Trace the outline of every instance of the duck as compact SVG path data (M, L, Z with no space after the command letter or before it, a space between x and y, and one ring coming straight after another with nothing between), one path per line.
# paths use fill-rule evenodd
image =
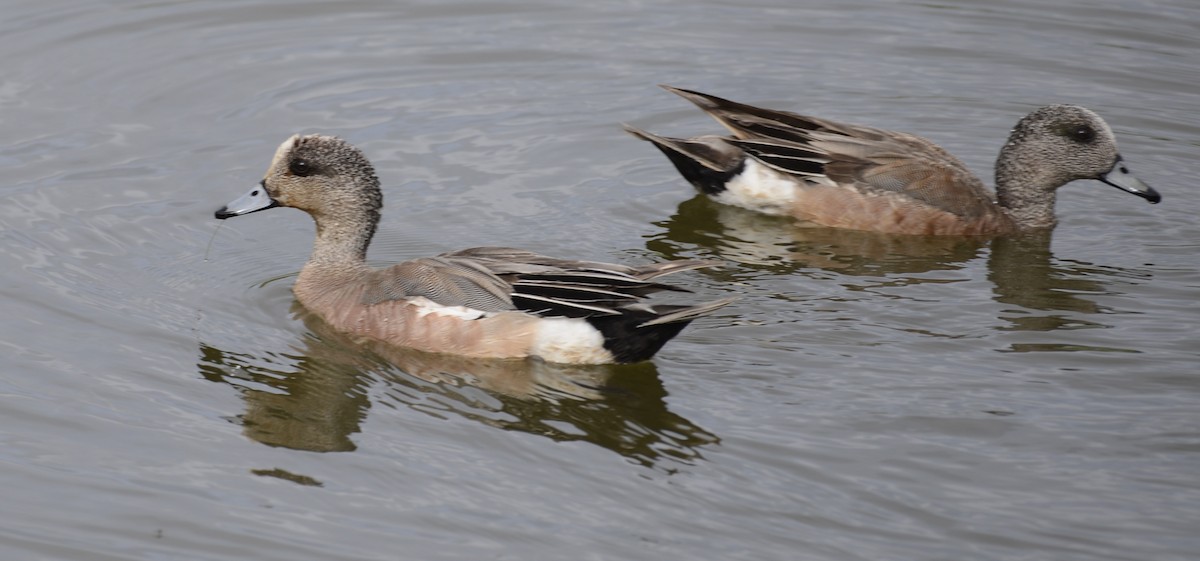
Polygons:
M1162 196L1132 174L1118 151L1113 131L1097 113L1078 105L1049 105L1033 111L1018 121L1000 152L995 168L995 195L960 160L936 144L919 136L743 104L700 92L664 85L659 86L688 100L729 130L731 136L709 135L690 138L662 137L625 124L625 131L656 146L697 190L717 201L769 214L790 216L820 226L898 234L927 235L1003 235L1053 229L1057 222L1054 210L1058 188L1077 179L1095 179L1156 204Z
M307 212L315 222L316 234L312 252L291 289L298 303L335 330L362 342L379 342L422 351L486 359L532 359L565 364L635 363L649 359L691 322L730 304L733 297L693 305L646 302L650 294L691 291L659 281L660 277L722 264L711 260L681 260L632 266L581 260L559 259L524 250L504 247L478 247L413 259L378 269L366 263L367 251L381 218L383 194L375 169L362 151L339 137L314 134L291 136L278 147L263 179L251 190L213 213L220 221L281 206Z

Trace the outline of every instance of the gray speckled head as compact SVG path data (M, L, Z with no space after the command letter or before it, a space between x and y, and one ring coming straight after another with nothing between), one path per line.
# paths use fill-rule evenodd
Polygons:
M1055 222L1053 209L1056 189L1069 182L1080 179L1097 179L1155 203L1161 199L1159 194L1132 176L1121 161L1114 134L1105 121L1092 111L1076 105L1052 105L1037 109L1017 122L996 163L996 188L998 201L1009 210L1023 228L1052 226Z
M327 214L343 208L356 212L367 209L375 212L376 218L382 205L382 195L374 168L359 149L338 137L319 135L295 136L282 142L264 178L266 189L280 205L298 208L310 212Z
M382 206L382 192L373 167L361 151L340 138L321 135L294 135L280 144L263 179L258 187L216 212L216 218L227 218L280 206L298 208L310 214L316 222L318 239L314 251L314 261L361 261L377 226Z

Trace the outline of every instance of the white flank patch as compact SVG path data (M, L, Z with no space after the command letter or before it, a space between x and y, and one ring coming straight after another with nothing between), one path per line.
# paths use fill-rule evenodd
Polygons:
M776 171L751 158L746 158L744 170L725 184L726 190L712 198L719 202L770 214L783 215L791 215L791 208L797 197L796 191L799 187L796 179Z
M422 317L431 314L456 317L467 320L473 320L484 316L487 312L462 306L447 306L436 303L424 297L416 297L409 300L411 303L417 307L418 316Z
M531 353L549 362L572 364L600 364L613 362L614 356L604 348L604 340L602 334L583 319L550 318L539 321L538 328Z

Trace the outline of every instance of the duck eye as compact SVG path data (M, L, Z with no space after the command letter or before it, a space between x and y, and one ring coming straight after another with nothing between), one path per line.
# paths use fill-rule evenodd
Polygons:
M301 177L305 177L310 175L314 172L313 167L310 163L302 159L298 159L292 161L289 165L289 171L294 175Z
M1082 143L1090 143L1095 139L1096 133L1094 129L1087 125L1079 125L1068 130L1068 136L1074 141Z

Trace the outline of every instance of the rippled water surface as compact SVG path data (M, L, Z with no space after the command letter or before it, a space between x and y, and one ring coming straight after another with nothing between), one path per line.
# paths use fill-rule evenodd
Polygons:
M9 2L0 24L1 324L0 333L0 558L105 560L382 559L927 559L1184 560L1200 552L1200 203L1194 177L1200 144L1200 6L1190 1L789 2L785 1L398 2L241 2ZM217 225L211 212L258 181L277 144L293 132L335 133L361 146L379 167L388 207L370 257L378 263L476 245L514 245L552 254L632 263L689 257L724 258L731 266L681 277L703 300L740 294L738 303L693 325L649 364L572 369L532 363L483 363L352 344L295 308L289 286L311 248L312 222L296 211L278 210ZM1156 207L1093 181L1063 188L1054 238L928 240L807 227L700 200L654 148L621 132L622 121L673 136L717 132L718 126L657 83L689 87L752 103L920 133L948 147L985 178L1012 123L1036 106L1062 101L1090 106L1111 122L1130 168L1165 195Z

